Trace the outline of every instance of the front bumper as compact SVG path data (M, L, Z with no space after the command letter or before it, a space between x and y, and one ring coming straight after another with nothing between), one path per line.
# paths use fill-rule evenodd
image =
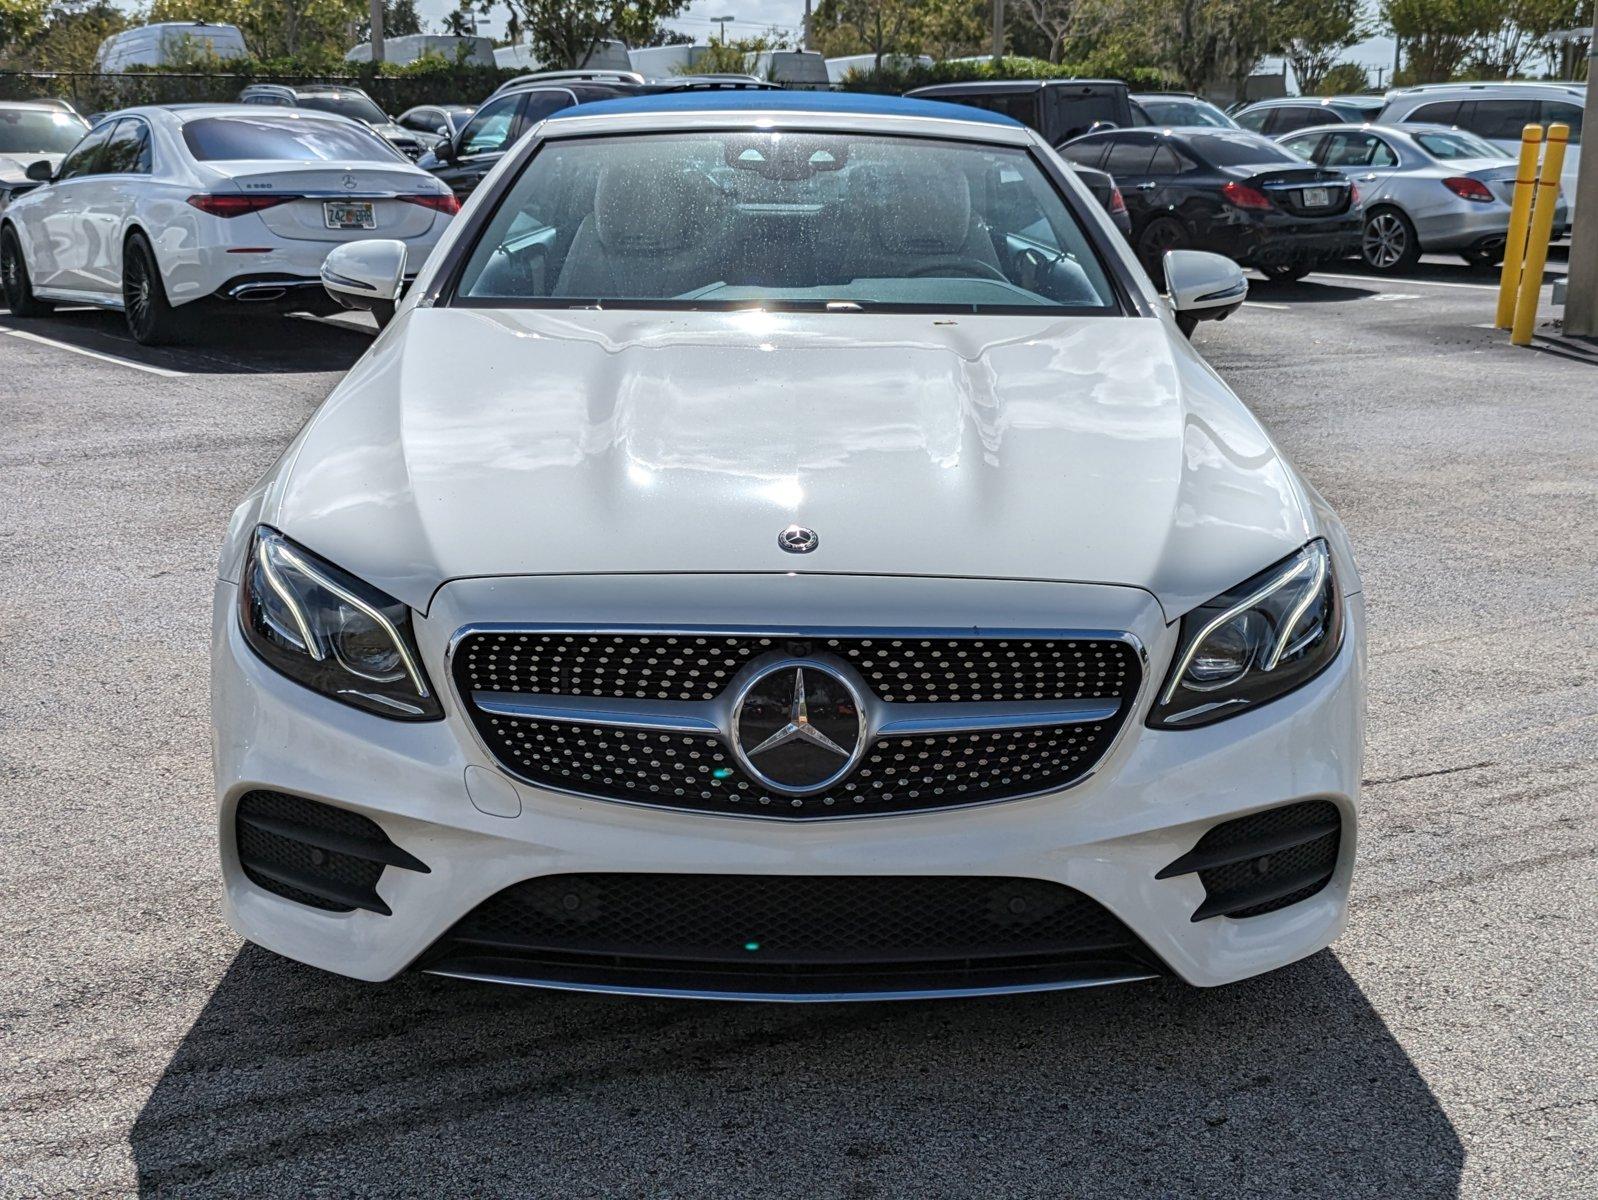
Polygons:
M1363 730L1363 610L1359 595L1349 597L1346 642L1335 664L1309 685L1252 713L1199 730L1154 731L1141 724L1174 650L1175 633L1146 594L1128 588L800 578L662 582L616 584L615 599L586 606L591 621L649 612L658 623L713 607L732 624L762 610L774 626L798 612L836 619L862 605L970 626L972 610L992 612L991 596L1023 597L1006 623L1036 629L1038 612L1086 597L1099 606L1090 627L1129 629L1147 648L1146 680L1125 732L1090 778L1062 792L969 808L801 824L673 811L559 794L509 780L482 750L453 697L446 695L446 720L421 725L386 721L313 694L269 669L249 651L236 627L234 584L216 586L212 685L220 843L228 920L244 937L287 956L360 979L385 980L415 965L465 915L508 886L545 875L612 872L793 876L975 876L1046 880L1074 889L1100 904L1132 930L1162 967L1194 985L1220 985L1284 965L1325 947L1343 930L1354 855ZM237 857L233 818L240 796L259 788L294 794L362 813L428 871L385 869L376 887L390 913L320 911L260 888L245 875ZM1206 892L1193 874L1156 877L1225 819L1310 798L1335 803L1343 822L1335 877L1318 894L1265 916L1193 920ZM498 620L562 601L562 582L542 580L535 590L522 581L474 581L447 585L416 629L434 685L445 686L444 651L451 634L470 620ZM761 999L836 999L1027 990L1034 986L778 994L762 992ZM545 985L628 992L685 993L690 990L544 980Z

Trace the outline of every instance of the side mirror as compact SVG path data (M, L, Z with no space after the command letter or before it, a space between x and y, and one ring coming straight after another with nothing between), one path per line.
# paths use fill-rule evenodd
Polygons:
M41 183L48 183L53 179L54 169L47 160L39 160L29 164L25 170L25 178L31 181Z
M1232 260L1214 253L1186 250L1174 250L1166 252L1163 265L1169 299L1179 324L1186 330L1199 321L1224 319L1240 307L1247 295L1248 285L1241 268Z
M453 163L457 161L458 157L453 138L444 129L439 132L444 135L432 151L435 157L442 163Z
M324 290L345 308L382 312L390 310L402 293L407 251L405 242L389 239L373 239L342 244L329 253L319 271Z

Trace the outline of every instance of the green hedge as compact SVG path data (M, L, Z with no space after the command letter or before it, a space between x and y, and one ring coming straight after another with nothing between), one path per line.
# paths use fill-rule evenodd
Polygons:
M296 84L332 82L363 87L385 111L395 115L417 104L481 102L501 83L522 72L492 67L461 65L435 60L395 68L392 64L342 63L327 73L281 69L295 64L243 61L229 62L225 71L195 70L142 70L116 74L52 72L0 72L0 99L64 98L85 114L145 104L234 101L245 86L263 81Z
M1161 90L1176 87L1176 81L1167 73L1156 68L1138 67L1090 61L1058 64L1035 58L1005 57L996 64L991 60L940 63L904 67L886 66L879 70L850 72L838 86L845 91L897 94L928 85L972 81L1050 78L1111 78L1125 80L1133 90Z

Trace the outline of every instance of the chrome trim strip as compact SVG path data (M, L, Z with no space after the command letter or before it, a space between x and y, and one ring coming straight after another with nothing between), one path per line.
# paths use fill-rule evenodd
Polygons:
M1078 701L1010 702L989 704L984 702L894 704L880 703L876 705L874 735L878 737L905 737L946 733L1000 731L1043 725L1083 724L1110 720L1120 711L1120 705L1112 702L1082 700Z
M1085 785L1111 760L1140 721L1144 695L1151 686L1148 650L1132 631L1076 628L908 627L891 626L651 625L629 623L470 622L457 629L446 644L443 662L449 695L472 742L481 754L484 766L537 791L600 803L716 820L754 820L795 825L848 820L890 820L1012 803L1065 792ZM781 816L755 811L715 812L654 802L609 797L529 779L514 771L487 745L471 717L454 674L454 659L462 642L472 634L505 633L619 634L757 637L901 637L972 639L1015 638L1097 640L1121 642L1135 649L1140 669L1138 688L1129 700L1127 717L1093 767L1066 785L992 799L897 812L849 813L820 813L803 817Z
M948 999L1081 989L1159 979L1159 972L1130 970L1087 979L982 987L864 992L800 993L743 992L608 984L586 984L569 981L536 979L491 973L427 967L421 973L462 980L563 991L640 997L796 1004Z
M605 697L551 696L542 694L475 691L471 695L472 704L480 710L497 715L578 724L720 736L721 726L713 714L711 703L638 700Z
M921 736L948 733L999 731L1042 725L1085 724L1110 720L1121 710L1117 703L1087 700L1002 703L973 702L947 703L887 703L860 696L861 708L870 714L862 745L874 738ZM721 701L664 701L473 690L470 696L474 707L495 715L576 724L723 736L725 705ZM787 660L763 666L767 670L810 660Z

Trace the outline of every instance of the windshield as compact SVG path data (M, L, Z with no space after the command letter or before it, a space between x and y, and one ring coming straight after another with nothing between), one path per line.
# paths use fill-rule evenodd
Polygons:
M368 98L362 95L344 94L302 94L297 97L297 105L303 108L345 116L367 123L387 124L390 118Z
M88 125L80 118L67 112L17 109L0 109L0 154L36 153L63 154L72 148L88 130Z
M387 160L401 157L389 144L362 126L311 118L264 113L200 119L184 124L183 137L194 158L203 161L256 160L294 161Z
M1262 165L1285 162L1297 164L1300 160L1263 136L1241 131L1234 134L1206 134L1190 136L1187 140L1196 152L1211 164L1218 167Z
M465 266L457 292L459 302L712 308L751 306L851 311L865 307L967 312L1027 310L1115 311L1112 288L1085 231L1034 160L1023 149L843 133L677 132L641 137L552 141L543 146L499 204Z
M1435 159L1445 160L1484 159L1503 160L1507 157L1502 150L1474 134L1458 130L1453 130L1446 132L1417 132L1412 135L1417 143Z
M1141 99L1140 103L1154 125L1211 127L1236 130L1237 125L1219 109L1206 102L1194 99Z

